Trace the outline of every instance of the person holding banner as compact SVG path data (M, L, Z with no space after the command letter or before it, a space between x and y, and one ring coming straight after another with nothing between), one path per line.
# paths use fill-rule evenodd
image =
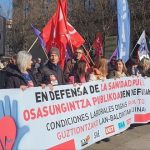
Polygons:
M80 83L84 83L89 81L89 74L87 72L87 67L88 69L86 62L83 60L79 60L81 61L78 61L77 65L75 67L74 74L73 75L69 77L69 83L68 81L69 84Z
M115 70L109 72L111 73L108 74L108 78L118 78L128 76L127 68L126 68L125 64L122 59L117 59L119 60L116 60L115 66Z
M141 75L141 71L139 70L141 70L139 64L139 63L135 58L134 60L133 58L129 60L129 64L130 62L129 67L126 68L128 68L128 72L130 76L140 76Z
M150 59L146 58L143 58L140 62L140 68L141 66L140 71L142 76L145 77L150 77Z
M40 68L39 67L38 75L39 73L38 77L39 77L38 81L41 82L38 84L43 84L55 86L58 85L64 85L65 83L63 72L59 65L58 64L58 63L60 59L60 53L58 48L54 47L52 47L49 52L48 54L49 60L45 65Z
M32 62L32 55L26 51L22 51L18 52L18 53L16 57L16 64L12 65L9 65L6 70L7 75L6 80L7 78L6 83L6 88L22 88L20 89L24 90L29 87L33 87L37 86L37 83L33 75L31 70Z
M107 59L99 57L96 59L95 65L97 66L93 69L94 71L94 73L98 81L99 80L105 80L107 78L108 72L108 63Z

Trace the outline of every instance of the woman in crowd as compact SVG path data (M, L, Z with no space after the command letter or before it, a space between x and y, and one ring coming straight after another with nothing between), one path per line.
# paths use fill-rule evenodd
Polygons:
M79 60L74 69L74 70L73 74L70 76L69 77L69 82L70 84L77 83L84 83L88 81L89 80L89 76L87 72L87 66L85 61L84 60L80 60L80 62Z
M111 73L108 74L108 78L117 78L124 77L128 76L127 69L123 61L121 60L123 59L118 59L117 61L116 59L115 70L109 72Z
M94 73L96 77L97 80L105 80L107 78L108 72L108 64L107 59L98 57L96 60L95 65L96 67L94 69Z
M132 58L130 61L130 64L128 68L128 72L130 76L140 76L141 75L140 70L139 64L137 60Z
M144 77L145 76L150 77L150 60L146 58L143 58L140 63L140 71L142 76Z
M115 69L116 57L117 56L113 56L109 62L108 65L108 69L109 71L113 71Z
M95 68L93 68L94 75L96 78L96 80L103 80L107 79L108 71L108 63L107 59L102 57L101 59L101 57L97 57L95 60ZM110 140L110 138L106 138L101 141L109 142ZM99 144L101 142L99 141L95 143Z
M8 66L6 70L7 74L6 88L20 88L24 90L25 89L29 87L32 87L37 86L37 83L30 69L31 69L32 63L32 55L29 53L25 51L22 51L18 52L18 53L16 57L16 64L9 66Z

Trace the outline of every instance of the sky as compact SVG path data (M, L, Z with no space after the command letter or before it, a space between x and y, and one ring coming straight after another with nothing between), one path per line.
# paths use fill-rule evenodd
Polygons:
M12 0L0 0L0 16L2 16L6 18L7 19L12 19Z

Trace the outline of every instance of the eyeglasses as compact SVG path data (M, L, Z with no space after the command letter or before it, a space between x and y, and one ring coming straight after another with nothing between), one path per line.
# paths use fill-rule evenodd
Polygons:
M117 61L114 59L110 60L113 61Z
M76 52L76 54L82 54L82 52Z

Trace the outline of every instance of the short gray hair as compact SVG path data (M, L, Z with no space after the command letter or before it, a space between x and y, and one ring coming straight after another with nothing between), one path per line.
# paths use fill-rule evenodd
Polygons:
M17 57L16 61L17 65L21 72L24 71L26 71L28 63L32 58L32 55L26 51L19 51L17 55Z

